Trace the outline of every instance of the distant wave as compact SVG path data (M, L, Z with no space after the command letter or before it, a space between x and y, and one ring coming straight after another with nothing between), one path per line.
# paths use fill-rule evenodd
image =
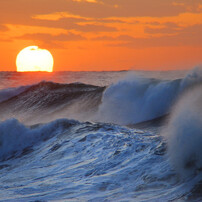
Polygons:
M31 124L41 122L48 122L59 118L72 116L72 118L77 119L81 116L82 112L95 111L101 101L101 97L105 87L101 87L79 83L65 84L61 84L50 82L43 81L35 85L30 86L24 89L24 91L20 93L17 93L18 89L14 92L14 96L6 100L0 103L0 119L5 120L9 118L16 118L21 121Z

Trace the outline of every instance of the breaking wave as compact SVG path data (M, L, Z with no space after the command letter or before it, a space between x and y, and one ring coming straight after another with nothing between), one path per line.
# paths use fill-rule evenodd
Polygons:
M169 113L171 108L182 93L191 87L191 86L198 85L202 82L202 72L201 68L195 68L183 79L164 81L153 79L144 78L140 78L135 75L130 76L123 80L108 87L105 91L102 98L102 103L99 107L98 120L120 124L131 124L138 123L157 118Z

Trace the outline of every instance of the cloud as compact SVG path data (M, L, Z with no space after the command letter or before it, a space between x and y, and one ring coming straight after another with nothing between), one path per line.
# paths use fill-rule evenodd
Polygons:
M72 14L68 12L57 12L55 13L45 14L32 16L32 19L45 20L47 20L56 21L64 18L79 19L82 21L82 19L87 20L91 20L94 18L88 18L77 15Z
M163 34L167 35L172 34L178 34L180 30L184 29L183 28L174 23L169 23L171 22L167 23L166 23L162 26L165 26L160 28L156 27L158 28L152 27L145 27L145 33L152 34Z
M0 2L0 22L11 23L25 23L31 20L33 16L38 16L47 15L55 13L70 13L74 16L80 16L84 18L98 18L121 17L141 17L146 16L153 17L174 16L186 11L185 7L173 5L173 0L138 0L98 0L79 1L71 0L22 0L5 0ZM187 4L185 0L181 1ZM195 2L199 2L198 0Z
M46 47L47 48L57 48L61 49L65 48L65 46L63 42L81 41L86 40L86 38L85 38L80 35L69 32L68 34L50 35L52 34L41 33L27 34L17 37L13 38L13 40L18 39L34 41L36 43Z
M7 26L3 25L0 24L0 31L8 31L9 30Z
M190 0L179 0L172 2L173 7L174 6L181 7L186 11L191 12L199 12L199 14L202 10L202 6L201 8L202 3L201 0L194 0L196 1Z
M156 16L154 17L169 16L176 15L184 11L184 7L177 7L172 5L173 0L152 0L154 1L148 0L140 0L142 1L136 0L104 0L96 1L96 3L89 3L89 1L83 0L77 1L73 1L73 3L72 4L70 0L68 2L71 9L74 14L79 12L79 15L87 17L101 18L114 17L127 17L148 16ZM85 9L81 10L81 6L85 7ZM74 8L77 7L77 9Z
M102 25L86 24L84 25L76 25L74 26L75 30L81 31L84 32L110 32L119 31L114 27L106 26Z
M80 20L81 19L69 18L63 18L57 21L55 21L39 20L38 22L34 23L39 26L45 26L55 28L59 28L67 30L73 30L83 32L112 32L117 31L117 28L109 25L105 25L104 23L100 23L95 21L88 21L84 19Z
M174 2L174 0L140 0L99 0L56 0L14 0L8 0L4 1L0 1L0 24L9 24L28 25L61 28L67 30L71 30L73 29L82 32L107 32L119 30L118 23L127 24L132 27L134 23L138 23L146 24L146 20L149 23L154 23L156 22L165 23L165 21L178 21L178 23L191 25L195 22L201 21L201 17L191 13L182 15L186 10L183 5L194 5L200 6L199 0L191 4L192 0L179 0L179 3ZM87 22L84 24L79 24L82 22Z
M202 30L202 25L195 25L193 26L184 28L175 32L176 31L171 32L168 28L169 32L165 32L166 30L167 29L162 29L164 30L163 32L167 33L168 35L161 36L161 37L156 36L158 37L139 38L127 35L122 35L115 37L106 36L98 37L93 38L92 40L97 41L106 41L108 46L117 47L122 47L135 48L139 49L140 48L155 47L159 47L180 46L202 46L202 34L201 36ZM160 30L161 34L162 33L161 29L151 29L151 28L148 30L154 34L158 34ZM174 29L175 25L169 25Z
M49 34L42 33L28 34L22 35L24 36L17 37L18 39L29 40L33 40L44 41L48 43L48 42L53 41L76 41L85 40L85 38L80 35L69 32L68 34L53 35Z
M173 34L173 37L178 37L179 39L177 40L181 41L183 40L185 44L188 42L191 44L191 43L197 45L201 44L202 46L202 34L201 36L202 30L202 24L198 25L195 25L187 27L180 27L175 24L169 23L167 23L167 27L158 29L152 28L146 28L146 30L145 31L152 34L157 34L161 33L168 34Z
M128 35L120 35L116 37L104 36L92 38L92 40L97 41L132 41L136 38Z
M68 41L72 41L83 40L87 38L94 42L102 40L106 42L112 41L111 45L118 46L134 47L159 46L166 46L181 44L184 39L184 44L190 44L198 46L196 40L200 41L201 28L195 28L202 23L202 17L201 8L202 10L201 0L168 0L97 0L21 0L6 0L0 2L0 32L9 31L4 33L4 38L9 40L15 38L27 40L37 40L46 43L49 41L56 43ZM11 30L9 26L16 27ZM28 30L25 26L30 27ZM67 32L70 34L65 34Z
M93 0L74 0L73 1L78 2L82 2L95 3L99 3L103 1Z

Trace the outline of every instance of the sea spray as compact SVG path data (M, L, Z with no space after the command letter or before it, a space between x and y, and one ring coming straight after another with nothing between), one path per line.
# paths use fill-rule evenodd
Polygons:
M162 131L162 135L166 137L168 144L168 154L171 162L175 169L179 173L184 177L196 174L202 170L202 85L192 88L181 97L177 104L173 107L169 122L165 129Z

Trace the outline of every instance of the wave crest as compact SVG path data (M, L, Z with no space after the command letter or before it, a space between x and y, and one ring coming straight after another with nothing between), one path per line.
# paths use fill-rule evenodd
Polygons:
M9 158L14 157L19 155L28 148L33 146L37 143L43 141L44 141L60 133L64 130L69 128L74 125L79 123L79 122L72 120L62 119L56 120L50 123L46 124L37 125L32 127L27 127L15 119L11 119L0 123L0 160L5 160Z

